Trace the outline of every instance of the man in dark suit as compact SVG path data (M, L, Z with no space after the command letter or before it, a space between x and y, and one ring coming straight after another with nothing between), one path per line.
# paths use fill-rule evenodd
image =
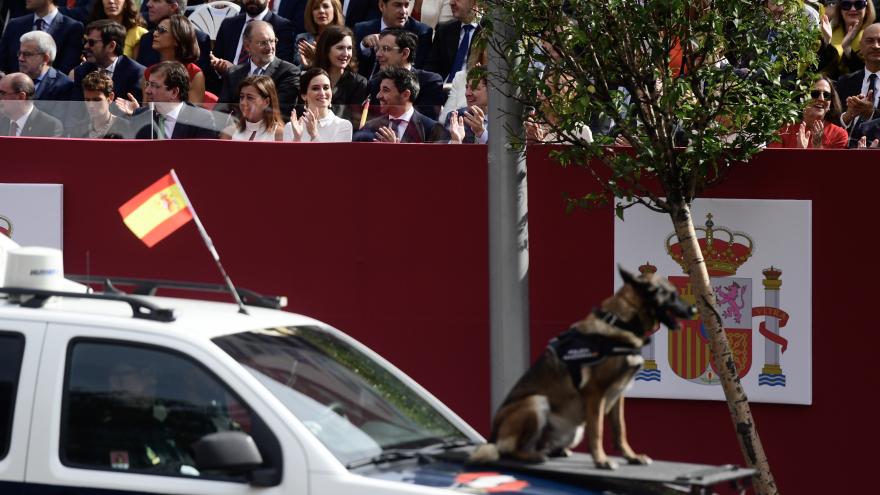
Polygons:
M304 12L305 6L308 0L275 0L272 9L274 13L281 17L290 21L293 28L294 35L305 32L304 19Z
M223 85L215 111L231 113L239 102L238 86L248 75L265 75L271 78L275 84L281 109L282 117L287 120L299 94L299 87L300 69L296 66L275 56L275 44L276 36L271 25L264 21L252 21L246 26L244 34L244 45L250 56L249 62L231 67L223 79Z
M20 39L20 48L18 56L19 70L31 78L35 86L34 100L56 101L66 101L70 98L73 82L68 76L54 69L51 65L56 55L56 48L54 40L48 33L41 31L31 31L23 35Z
M413 106L413 99L418 96L419 88L418 82L411 71L403 68L393 67L379 72L380 85L378 100L382 116L368 121L363 128L354 134L353 141L371 142L412 143L446 142L448 138L442 126L437 122L419 113Z
M465 68L470 50L474 40L481 29L477 19L477 0L450 0L450 8L455 19L441 23L437 26L431 52L428 57L424 69L440 74L446 82L451 82L456 72Z
M443 80L439 74L414 68L412 63L417 55L417 37L412 33L402 29L387 29L381 33L376 52L377 61L380 71L392 67L399 67L413 72L419 84L418 96L414 100L414 105L420 113L432 119L437 119L440 109L446 98L443 88ZM371 109L377 108L377 95L379 91L380 81L378 76L369 81L368 89L371 101ZM378 115L374 110L372 116Z
M244 0L243 8L244 12L232 17L225 18L220 26L214 46L213 56L211 60L212 66L222 77L232 66L246 62L248 57L243 40L244 31L246 24L255 20L263 20L271 25L277 37L276 50L278 57L289 62L294 62L294 34L292 22L268 10L268 0Z
M486 144L488 140L488 95L485 68L475 67L468 72L468 83L464 92L468 107L460 108L448 114L444 126L446 130L450 135L450 143L456 144L460 143L471 144ZM476 86L470 81L477 81Z
M0 135L9 136L54 137L62 136L63 127L60 121L34 107L32 100L35 91L33 81L25 73L11 73L0 79L0 113L3 117L0 121Z
M379 0L349 0L347 9L344 13L345 19L345 25L354 30L355 25L361 22L371 20L376 20L380 18L382 14L379 8Z
M147 0L147 17L149 29L155 29L159 22L174 14L185 14L188 0ZM205 74L206 80L206 86L210 89L212 71L210 61L211 40L208 34L194 27L195 32L200 52L199 57L196 63ZM160 61L160 55L152 48L153 32L152 30L141 37L138 47L137 62L145 67L149 67ZM124 93L118 96L125 97Z
M860 44L860 52L865 62L865 68L840 77L835 85L839 96L845 107L845 111L841 116L841 122L850 134L850 148L858 141L853 139L856 130L862 124L880 117L880 113L877 109L880 98L880 46L880 24L872 24L863 29Z
M131 94L138 102L142 101L143 80L145 67L124 55L123 53L126 30L122 25L108 19L103 19L90 23L86 28L86 39L83 52L87 61L74 69L74 90L72 100L83 100L82 81L86 75L99 69L110 73L114 86L113 95L125 99Z
M83 24L60 13L51 0L29 0L29 8L34 14L27 14L10 20L0 40L0 70L7 72L15 72L18 68L18 62L17 57L20 46L20 39L23 34L35 30L44 31L53 37L57 48L57 52L54 63L54 67L66 75L79 62L82 45Z
M354 25L355 45L354 49L358 54L359 72L365 77L369 79L378 69L376 54L379 42L379 33L388 28L401 28L416 35L418 39L418 43L414 65L419 68L423 67L431 48L433 33L433 29L428 26L409 17L407 10L410 0L378 0L379 8L382 14L381 18L362 22Z
M156 65L151 72L144 94L154 105L154 111L144 108L137 110L133 116L132 128L137 129L136 134L137 139L211 139L219 137L219 133L211 112L195 106L187 101L189 86L189 76L183 64L175 61L164 61Z

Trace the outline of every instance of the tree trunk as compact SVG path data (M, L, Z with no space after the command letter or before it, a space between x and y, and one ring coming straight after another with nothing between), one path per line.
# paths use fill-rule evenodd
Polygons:
M754 480L756 493L763 495L779 494L774 480L750 410L747 397L739 379L734 358L722 325L722 321L711 286L707 268L700 250L689 205L682 201L672 204L671 218L686 261L689 278L703 324L709 337L712 358L719 376L742 452L748 466L757 470Z

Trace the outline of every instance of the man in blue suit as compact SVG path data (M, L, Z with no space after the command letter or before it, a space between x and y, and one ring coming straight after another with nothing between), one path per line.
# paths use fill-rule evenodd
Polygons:
M66 74L79 63L82 46L83 27L82 23L68 17L59 12L52 0L30 0L28 8L34 13L24 15L10 20L0 40L0 71L9 72L15 72L18 67L18 54L20 46L20 39L23 34L34 30L45 31L54 39L57 49L54 66L59 71Z
M409 17L408 10L410 0L378 0L378 5L382 15L379 19L369 20L356 24L354 28L355 40L355 50L358 54L359 72L368 79L378 70L378 66L375 52L379 43L379 33L388 28L401 28L416 35L418 39L418 44L414 64L418 69L424 65L431 50L433 31L430 27Z
M124 55L123 53L126 30L122 25L108 19L102 19L90 23L86 28L86 40L83 52L87 61L74 69L73 89L72 100L83 100L82 81L87 74L98 70L102 70L110 73L114 85L113 92L117 97L125 99L131 94L138 102L142 101L143 80L145 67Z
M415 143L447 142L448 138L442 126L438 122L419 113L412 105L419 92L418 82L412 71L398 67L391 67L380 72L377 76L380 82L380 86L377 98L383 115L367 122L362 129L354 134L353 141L370 142Z
M54 69L51 65L56 55L56 48L54 40L48 33L41 31L32 31L22 35L20 39L20 47L18 59L20 72L24 73L31 78L35 86L35 93L33 99L51 101L66 101L70 98L73 82L68 76Z

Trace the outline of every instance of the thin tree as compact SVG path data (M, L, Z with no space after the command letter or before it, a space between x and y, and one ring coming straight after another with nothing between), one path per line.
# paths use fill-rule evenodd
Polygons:
M569 208L588 207L614 201L616 214L622 218L626 209L636 204L669 215L686 260L687 271L710 342L710 347L746 464L756 469L755 485L757 492L768 495L777 491L723 327L691 217L691 203L700 193L724 179L730 169L758 153L784 123L797 121L803 105L804 71L813 64L818 37L815 17L811 19L800 0L594 0L487 0L496 30L501 23L517 33L512 39L492 41L493 55L504 57L511 71L504 74L489 74L490 83L511 88L508 95L523 103L528 136L545 142L570 145L553 154L565 166L580 166L594 177L598 191L567 199ZM591 142L584 128L588 124L594 130ZM600 133L602 128L613 128L613 136Z

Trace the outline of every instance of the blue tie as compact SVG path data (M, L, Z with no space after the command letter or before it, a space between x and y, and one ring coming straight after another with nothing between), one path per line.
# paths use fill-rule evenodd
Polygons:
M451 82L453 79L455 74L462 69L469 50L471 32L474 28L471 24L466 24L461 26L464 33L458 47L457 52L450 71L446 80L446 82Z

